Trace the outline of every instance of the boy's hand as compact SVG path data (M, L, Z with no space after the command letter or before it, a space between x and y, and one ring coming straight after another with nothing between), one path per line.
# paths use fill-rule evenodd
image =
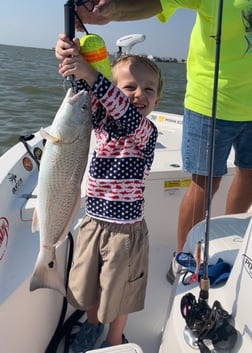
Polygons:
M76 55L78 55L80 50L80 45L79 40L78 38L74 38L71 42L65 34L60 34L58 40L56 44L55 51L55 55L57 59L62 61L65 58L70 57Z
M76 55L73 55L75 56L65 58L59 65L59 73L63 76L65 77L73 75L77 80L82 79L86 79L89 69L90 71L90 66L84 59L80 54Z
M92 68L88 62L84 58L80 53L80 43L78 38L74 38L71 43L65 34L60 34L56 46L55 51L55 55L57 59L61 60L61 63L59 65L59 74L65 77L73 75L77 80L84 79L91 87L98 76L98 72Z

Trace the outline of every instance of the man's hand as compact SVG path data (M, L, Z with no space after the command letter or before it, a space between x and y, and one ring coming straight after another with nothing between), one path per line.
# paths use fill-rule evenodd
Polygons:
M94 6L93 10L91 11L85 6L79 5L81 6L77 6L76 11L78 15L84 24L96 24L101 25L106 24L113 20L115 8L115 4L116 2L112 0L93 0ZM76 30L83 30L77 20L76 22Z
M89 11L86 6L81 5L77 7L77 13L81 20L85 24L92 24L103 25L108 23L112 21L128 21L149 18L156 15L162 11L160 0L93 0L94 6L93 10ZM80 25L76 23L76 30L83 30Z

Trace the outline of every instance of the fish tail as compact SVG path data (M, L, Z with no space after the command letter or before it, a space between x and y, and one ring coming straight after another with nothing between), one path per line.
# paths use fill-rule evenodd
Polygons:
M62 294L64 296L66 296L66 291L63 279L57 271L56 266L49 268L53 264L48 264L48 266L38 264L35 269L32 275L30 282L30 291L33 291L40 288L47 288L55 290Z

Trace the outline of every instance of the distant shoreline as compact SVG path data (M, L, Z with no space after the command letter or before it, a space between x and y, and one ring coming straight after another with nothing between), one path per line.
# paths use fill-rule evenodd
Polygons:
M139 55L143 55L156 62L160 62L177 63L186 63L186 59L179 59L171 57L162 57L150 55L142 54L138 53ZM0 45L14 47L26 48L30 49L49 50L53 50L54 52L55 48L54 47L50 48L44 48L28 46L16 45L0 43ZM117 57L117 53L109 53L110 56L114 58Z
M159 62L176 63L186 63L186 60L184 59L180 59L169 57L162 57L150 55L142 54L138 54L147 57L151 60L155 62ZM118 54L116 53L109 53L110 56L114 58L118 57ZM122 53L122 55L124 54L126 53Z

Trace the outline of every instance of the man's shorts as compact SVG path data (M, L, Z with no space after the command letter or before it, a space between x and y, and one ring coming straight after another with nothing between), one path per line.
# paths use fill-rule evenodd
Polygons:
M252 169L252 121L244 122L235 122L216 119L214 153L213 176L220 177L227 173L227 160L233 145L235 153L235 160L233 161L235 165L241 168L248 169ZM182 150L183 170L198 175L208 175L208 154L210 150L211 142L211 131L212 119L203 115L185 109L183 123Z
M80 226L79 233L76 240L76 248L74 253L73 262L69 276L68 301L75 307L82 310L86 310L98 304L98 318L100 322L107 323L111 322L119 315L142 310L144 305L147 281L149 244L147 226L144 220L131 224L119 224L102 221L86 216Z

